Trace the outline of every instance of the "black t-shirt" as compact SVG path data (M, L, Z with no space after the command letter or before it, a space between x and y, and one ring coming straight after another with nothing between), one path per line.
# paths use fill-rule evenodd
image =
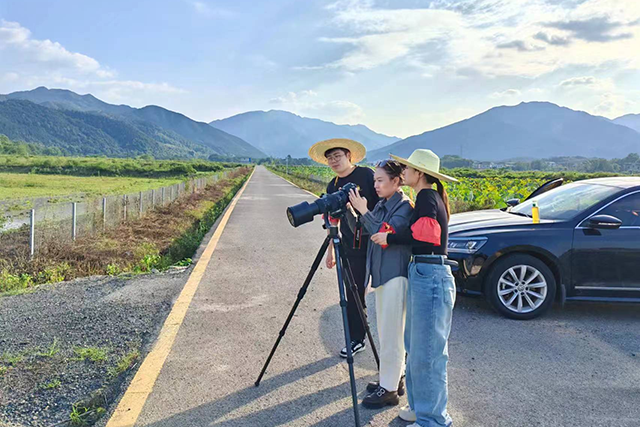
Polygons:
M446 208L440 195L435 189L423 189L417 195L413 214L410 223L411 227L397 234L389 234L386 241L390 244L396 244L411 245L413 255L423 255L428 254L443 255L447 255L448 239L448 218ZM439 235L439 244L434 244L433 239Z
M349 182L356 184L359 188L360 194L367 199L368 208L371 212L380 199L375 190L374 185L374 172L370 168L357 166L348 176L341 178L337 177L332 179L327 186L327 194L332 194ZM340 231L342 235L343 246L347 255L352 256L361 256L366 257L367 252L368 238L362 238L360 250L353 249L354 235L345 219L340 222ZM352 215L348 211L346 215Z

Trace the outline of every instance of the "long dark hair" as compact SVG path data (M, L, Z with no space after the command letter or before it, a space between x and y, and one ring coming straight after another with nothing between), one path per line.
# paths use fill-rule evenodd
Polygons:
M450 212L449 199L445 188L442 183L439 179L429 175L425 174L426 181L430 184L437 184L437 190L443 201L447 214L447 220L450 221Z

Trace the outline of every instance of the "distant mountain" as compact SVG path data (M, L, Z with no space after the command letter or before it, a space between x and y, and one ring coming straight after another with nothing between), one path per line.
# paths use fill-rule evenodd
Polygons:
M396 142L399 138L391 137L377 133L363 125L339 125L322 120L302 117L286 111L272 110L267 112L261 111L254 111L233 116L225 119L212 121L210 125L241 138L268 154L275 157L285 157L289 155L295 158L307 157L309 147L314 143L321 140L332 138L347 138L359 141L369 150L378 148Z
M60 89L49 89L45 87L39 87L29 91L20 91L5 95L0 96L10 99L27 100L42 105L53 108L71 110L90 112L100 112L117 115L125 114L131 112L134 108L124 105L113 105L102 101L90 94L80 95L72 91Z
M197 122L181 114L156 106L148 106L139 109L124 105L114 105L103 102L92 95L79 95L71 91L58 89L49 89L40 87L30 91L16 92L6 95L0 95L0 100L26 100L52 109L81 112L87 112L105 114L115 120L122 120L131 123L144 122L153 129L160 127L162 132L175 136L191 145L202 147L196 152L230 156L260 158L267 157L264 153L242 139L218 129L214 128L203 122ZM156 132L152 132L148 137L155 138Z
M635 130L635 131L640 132L640 114L629 114L617 118L613 120L614 123L628 127Z
M401 156L409 156L416 148L429 148L440 156L448 155L456 155L475 160L499 160L522 157L531 158L546 158L556 156L576 156L610 158L623 157L632 152L640 152L640 134L629 128L613 123L607 119L545 102L530 102L517 105L496 107L476 116L445 127L407 138L394 144L369 153L368 160L376 160L388 157L389 152Z
M28 142L37 142L49 147L57 147L64 153L71 155L105 155L115 157L131 157L144 154L150 154L157 158L190 157L207 157L211 151L180 136L150 123L115 119L106 115L78 111L55 109L27 101L10 99L0 103L0 132L13 140L22 140Z

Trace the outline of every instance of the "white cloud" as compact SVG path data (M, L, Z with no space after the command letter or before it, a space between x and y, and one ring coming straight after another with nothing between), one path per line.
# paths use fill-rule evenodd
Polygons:
M352 47L338 59L324 64L324 68L341 68L351 71L363 71L401 61L409 65L415 65L422 52L438 50L438 57L427 56L424 63L447 73L451 70L471 70L487 76L520 76L532 78L575 64L596 65L612 61L622 61L627 68L640 68L640 57L628 54L637 50L640 37L640 25L634 25L634 20L640 17L640 2L633 0L617 0L614 8L609 1L589 0L582 2L550 2L542 0L471 0L463 2L437 1L424 8L398 9L378 7L371 1L350 0L334 3L328 9L334 14L333 23L335 28L348 35L339 37L323 37L321 41L340 44ZM625 37L606 37L607 31L617 25L623 25Z
M194 9L197 13L203 16L209 17L213 17L228 18L234 16L233 12L232 12L227 9L211 6L209 3L201 1L187 1Z
M579 76L563 80L558 85L558 89L565 91L587 90L593 92L612 92L616 91L616 86L612 79L608 78L598 78L594 76Z
M312 90L305 90L297 92L288 92L287 94L271 99L269 103L277 106L277 108L284 109L302 115L333 121L340 124L357 124L363 119L364 115L363 109L358 105L350 101L340 100L325 101L319 99L318 93Z
M515 89L507 89L507 90L500 92L495 92L489 97L493 98L507 98L519 96L523 93L519 90Z
M600 102L592 109L595 114L603 115L612 118L618 117L636 109L638 104L637 103L626 98L624 94L608 92L601 95Z
M96 59L80 53L70 51L55 41L34 39L30 31L18 23L1 20L0 25L0 51L2 58L0 65L0 94L18 90L28 90L38 86L61 87L77 91L88 91L110 102L122 102L143 104L152 103L158 96L180 94L186 92L165 82L158 83L116 79L117 71L99 63Z
M71 52L58 43L50 40L38 40L31 38L31 31L17 23L0 20L0 48L3 52L4 59L18 56L22 61L40 65L49 69L62 70L72 70L86 74L112 75L110 71L103 68L97 60L83 54Z

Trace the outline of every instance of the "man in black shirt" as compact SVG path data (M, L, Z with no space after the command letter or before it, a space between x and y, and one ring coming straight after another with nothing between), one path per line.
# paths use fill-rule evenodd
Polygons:
M366 156L366 148L357 142L347 139L332 139L314 144L309 151L309 156L317 162L330 166L337 176L328 183L327 194L333 193L351 181L358 186L361 194L367 201L369 210L373 210L379 199L374 187L374 172L369 168L354 165L360 161ZM351 267L363 307L365 307L365 292L366 258L369 236L364 236L357 242L347 220L343 220L339 227L342 238L344 251ZM360 318L354 298L351 292L347 291L348 306L347 311L353 354L363 351L365 347L365 329ZM326 263L327 268L331 269L335 264L333 245L331 244L327 252ZM340 355L347 358L347 349L343 348ZM346 215L354 215L348 211Z

